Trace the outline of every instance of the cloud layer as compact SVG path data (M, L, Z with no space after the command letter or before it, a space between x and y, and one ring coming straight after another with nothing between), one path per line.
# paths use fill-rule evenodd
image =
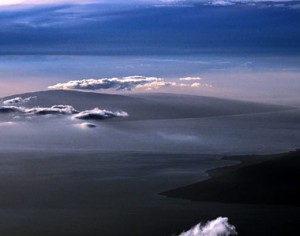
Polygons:
M83 111L73 116L73 118L85 120L100 120L112 118L121 117L127 117L128 115L128 113L121 111L114 112L106 110L102 110L98 108L96 108L92 110Z
M56 105L49 107L39 107L27 108L23 106L14 106L12 105L8 106L2 105L0 108L0 114L13 114L13 119L20 118L21 116L25 116L29 118L33 116L57 115L72 115L72 119L89 120L101 120L114 118L121 117L127 117L128 113L124 111L115 111L115 112L103 109L95 108L91 110L80 111L76 110L73 106L67 105ZM5 101L1 104L13 104L24 103L24 101L28 101L32 99L31 97L24 99L19 97ZM95 128L96 126L95 124L87 123L83 123L78 126L81 128Z
M67 105L53 105L55 106L47 107L39 107L29 108L14 106L1 106L0 109L0 113L21 113L31 115L36 115L63 114L67 114L67 115L79 113L78 111L71 106Z
M21 97L17 97L7 100L0 102L4 105L8 105L23 104L30 102L30 101L35 99L38 98L34 96L32 97L23 98Z
M64 83L61 83L47 87L50 89L72 89L91 90L110 89L123 90L127 90L129 91L137 87L142 88L142 87L153 88L168 86L172 85L172 84L164 81L163 79L155 77L135 76L127 76L129 77L115 78L109 78L93 79L75 80Z
M89 90L93 90L114 89L119 91L124 90L130 91L134 89L142 89L149 90L158 89L164 87L191 87L193 88L202 86L202 84L194 82L201 79L198 77L191 77L181 78L180 81L185 81L180 83L166 81L162 78L157 77L135 76L126 76L128 77L114 78L88 79L78 80L74 80L64 83L60 83L47 87L50 89L61 89L65 90L68 89ZM206 86L208 84L203 84Z
M224 217L219 217L216 219L208 222L204 225L199 224L187 231L180 234L179 236L222 236L237 235L237 232L235 226L229 224L228 222L228 218Z

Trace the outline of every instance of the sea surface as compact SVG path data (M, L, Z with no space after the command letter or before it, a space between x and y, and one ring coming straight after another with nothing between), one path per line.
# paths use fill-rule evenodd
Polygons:
M300 218L300 207L224 204L212 202L194 202L167 198L158 194L163 191L196 182L206 178L208 169L235 164L220 158L225 155L271 153L284 152L298 148L300 138L299 109L292 109L284 111L227 116L186 119L152 120L109 122L100 123L96 129L81 130L69 125L69 121L62 119L56 121L45 119L13 124L2 121L0 141L1 146L0 163L0 234L5 235L103 235L111 236L124 235L176 235L198 223L224 216L229 218L230 223L236 226L241 235L283 235L283 232L299 232L295 227Z

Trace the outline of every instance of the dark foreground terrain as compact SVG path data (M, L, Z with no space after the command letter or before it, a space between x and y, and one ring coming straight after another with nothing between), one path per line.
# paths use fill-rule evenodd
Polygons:
M162 195L170 197L188 199L195 201L214 201L228 203L239 203L262 204L300 205L300 190L299 186L300 174L300 150L292 152L274 155L258 156L251 156L231 157L226 159L243 161L240 164L232 167L219 168L209 172L211 178L202 182L197 183L162 193Z

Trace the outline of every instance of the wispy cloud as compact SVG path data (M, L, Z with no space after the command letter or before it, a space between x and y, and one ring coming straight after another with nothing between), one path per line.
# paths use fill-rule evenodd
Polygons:
M184 81L186 83L179 83L179 86L184 87L198 88L203 87L207 87L209 88L214 87L210 84L206 83L200 83L199 81L203 79L200 77L182 77L184 78L179 78L180 81Z
M84 122L85 123L77 124L75 126L80 128L83 129L92 128L96 128L97 126L97 125L92 123Z
M35 5L54 4L64 4L68 3L77 4L85 4L98 2L102 2L104 1L96 0L1 0L0 5L1 6L21 5Z
M205 225L199 224L195 226L191 229L187 231L180 234L179 236L222 236L237 235L237 232L235 226L229 224L228 222L228 218L224 217L218 217L217 219L207 222Z
M296 0L214 0L210 1L201 1L210 5L219 6L229 6L237 4L243 4L251 6L255 6L259 4L263 4L265 6L274 7L278 7L278 3L280 3L280 7L288 7L293 6L299 2Z

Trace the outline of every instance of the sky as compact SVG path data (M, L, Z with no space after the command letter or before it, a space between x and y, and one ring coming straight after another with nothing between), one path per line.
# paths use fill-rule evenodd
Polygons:
M33 0L14 5L3 5L14 2L6 1L1 3L0 18L1 27L0 34L0 54L68 54L125 55L197 54L222 52L229 53L298 53L300 46L300 37L299 26L300 18L298 2L292 1L278 4L277 2L253 2L249 3L220 6L220 2L190 1L117 1L104 2L100 1L89 2L83 1L59 1L55 0L43 1L33 1Z
M298 98L294 90L299 87L300 17L300 1L259 1L215 0L182 1L138 0L127 1L85 0L43 0L6 0L0 2L0 76L1 96L37 90L43 90L60 83L66 83L70 81L135 76L153 77L162 79L168 86L161 86L155 90L147 88L128 91L105 90L101 89L96 92L178 92L212 96L249 99L269 100L278 97L278 91L287 100ZM180 86L180 77L200 77L201 86Z

